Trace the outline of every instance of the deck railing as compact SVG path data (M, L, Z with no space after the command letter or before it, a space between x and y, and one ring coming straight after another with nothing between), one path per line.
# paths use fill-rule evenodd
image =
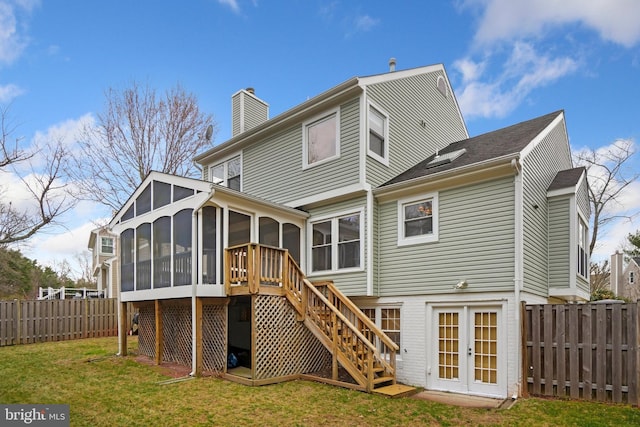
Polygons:
M314 284L307 279L300 268L286 250L257 244L246 244L226 249L225 258L225 288L228 296L241 290L253 294L280 288L297 312L300 320L305 322L328 349L332 351L335 361L332 375L337 379L337 361L341 364L362 387L370 391L378 384L391 382L395 384L397 345L383 332L350 300L330 282Z

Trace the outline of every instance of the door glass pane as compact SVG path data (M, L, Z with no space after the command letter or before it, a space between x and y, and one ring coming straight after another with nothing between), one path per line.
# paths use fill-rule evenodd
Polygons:
M268 217L260 217L259 222L259 243L265 245L276 247L280 247L279 240L279 223L273 219Z
M211 206L205 206L202 211L202 216L203 240L202 245L203 249L202 270L202 283L209 284L216 283L216 249L217 245L216 230L216 208Z
M297 264L300 265L300 228L293 224L285 223L283 226L283 247L288 250L290 254Z
M476 312L474 316L474 375L475 381L484 383L497 384L497 312Z
M228 244L230 247L247 243L249 243L251 238L251 217L247 215L229 210L229 225Z
M456 312L443 312L439 314L439 329L438 338L439 352L438 350L439 359L438 363L439 365L438 374L441 379L459 379L459 314Z

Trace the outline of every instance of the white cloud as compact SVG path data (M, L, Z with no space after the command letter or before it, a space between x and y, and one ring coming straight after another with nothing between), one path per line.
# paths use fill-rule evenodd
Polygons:
M516 42L513 47L511 53L502 66L501 71L496 77L485 79L485 73L490 57L481 62L475 62L470 58L465 58L455 61L453 67L462 75L462 87L456 91L461 110L466 118L481 117L504 117L514 109L534 90L552 83L562 77L573 73L578 67L578 62L568 57L562 57L554 58L548 55L538 53L531 44L523 42Z
M356 31L366 32L370 30L374 27L380 22L379 19L375 19L368 15L362 15L356 17L355 21L355 25Z
M466 5L481 5L484 9L475 38L478 43L487 44L502 40L526 37L541 37L548 29L554 29L567 24L577 23L598 33L601 38L630 48L640 42L640 2L636 0L518 0L467 0Z
M236 13L240 13L240 8L237 0L218 0L219 3L223 5L228 6L233 11Z
M25 32L25 26L20 14L24 12L28 13L32 11L35 7L39 5L39 1L35 0L15 0L13 1L0 1L0 64L11 64L21 55L28 43L28 38Z
M14 84L9 84L5 85L0 85L0 104L7 104L11 102L15 98L22 94L23 90L18 86Z

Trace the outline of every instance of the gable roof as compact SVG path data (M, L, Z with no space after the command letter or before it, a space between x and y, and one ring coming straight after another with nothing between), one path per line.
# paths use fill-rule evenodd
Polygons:
M283 129L304 117L318 113L327 108L327 104L333 105L351 98L362 93L364 86L396 80L422 74L442 71L449 85L445 69L443 64L435 64L404 70L392 71L379 74L359 77L353 77L299 104L284 112L201 153L195 156L193 160L201 164L207 163L212 157L227 155L231 152L242 148L266 136Z
M575 168L561 171L559 171L554 178L547 191L552 191L567 188L575 188L580 182L583 175L586 171L585 167L579 167Z
M526 121L501 129L456 142L452 143L446 147L380 186L382 187L428 176L434 174L488 161L510 155L517 155L539 134L553 122L563 112L561 110L530 120ZM440 157L446 158L439 162Z

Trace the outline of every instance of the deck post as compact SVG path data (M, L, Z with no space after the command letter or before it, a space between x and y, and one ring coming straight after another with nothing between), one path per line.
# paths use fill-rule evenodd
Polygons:
M162 356L164 344L163 339L163 332L162 309L162 305L160 300L155 300L155 324L156 328L155 345L155 361L156 365L160 365L162 361Z
M128 332L126 328L127 320L127 302L120 302L118 305L119 308L118 313L118 327L119 349L119 356L127 356L128 353L127 348L127 336Z
M203 328L203 307L202 298L196 296L195 301L195 311L194 315L196 323L195 340L193 344L195 347L195 363L193 368L195 376L199 377L202 373L203 351L202 328Z
M335 382L339 379L338 364L337 356L338 352L338 339L337 320L336 315L333 311L330 316L332 324L331 326L333 346L332 357L332 378Z

